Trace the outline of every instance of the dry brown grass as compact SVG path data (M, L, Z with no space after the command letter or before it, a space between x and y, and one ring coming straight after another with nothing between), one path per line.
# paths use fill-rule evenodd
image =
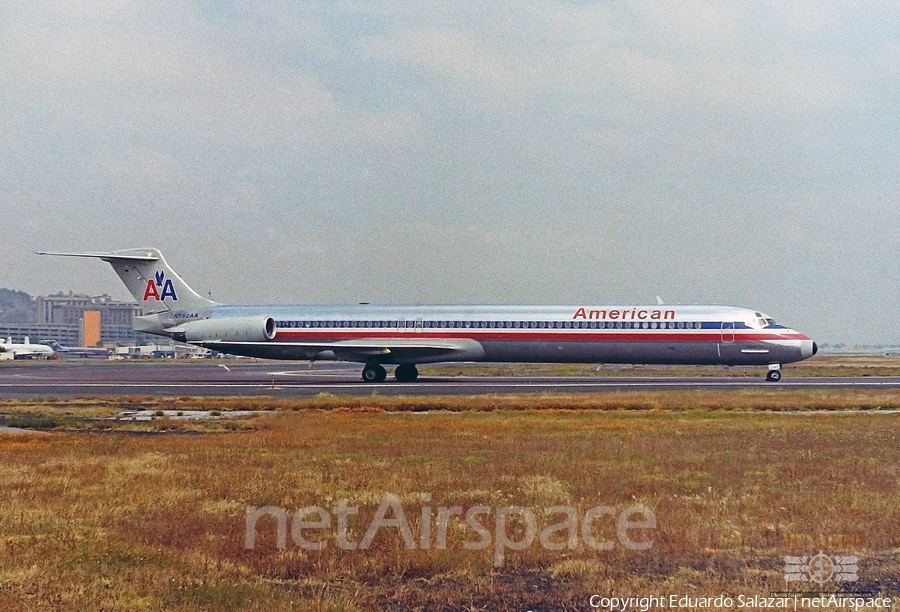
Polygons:
M764 593L783 590L782 556L803 553L787 545L792 534L850 534L859 541L861 584L897 594L900 577L895 558L900 544L898 415L846 414L792 415L705 409L673 410L662 397L636 399L612 395L594 410L577 409L579 397L537 398L542 409L506 410L505 398L486 398L484 404L460 413L415 414L413 404L388 413L374 399L320 398L327 406L282 411L253 419L250 432L171 436L68 433L0 436L0 551L0 609L210 610L215 609L283 610L586 609L589 595ZM583 512L599 504L623 508L640 502L653 510L658 520L649 551L547 550L536 543L524 551L509 551L502 568L492 564L492 550L464 550L461 542L478 538L459 523L449 531L447 550L407 550L395 529L381 533L368 551L340 551L333 542L322 552L304 550L289 540L285 551L275 548L274 520L260 520L257 548L244 549L246 508L278 505L290 515L307 504L330 508L343 498L360 509L349 535L359 541L385 492L399 494L415 534L421 529L421 506L520 505L534 509L543 528L542 508L565 503ZM614 410L616 402L638 402L641 411ZM615 539L615 529L599 522L600 535ZM760 398L747 397L740 402L745 409Z
M150 396L7 400L0 405L0 413L6 414L11 424L19 425L26 416L39 417L40 423L22 425L48 429L142 429L144 425L114 421L115 416L126 410L165 411L215 410L225 414L236 411L298 411L318 410L342 412L475 412L545 410L612 411L694 411L701 410L754 412L769 411L777 412L866 410L877 411L900 410L900 394L893 390L791 389L773 385L760 388L730 390L726 393L713 390L642 391L618 391L598 393L550 393L490 394L469 396L355 396L323 393L311 398L281 398L269 396L241 397L160 397ZM237 425L218 422L207 425L169 420L154 426L157 430L170 428L201 431L254 427L245 421L237 420Z

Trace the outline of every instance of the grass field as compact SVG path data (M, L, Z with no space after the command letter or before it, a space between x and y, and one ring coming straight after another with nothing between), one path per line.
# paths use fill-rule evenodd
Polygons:
M0 610L72 609L87 610L588 610L590 596L759 595L794 589L784 581L784 556L824 553L859 556L859 579L850 588L900 596L899 416L897 394L764 391L731 393L622 393L570 396L447 398L350 398L325 396L302 402L268 399L130 398L125 408L266 410L251 418L204 425L163 419L141 424L86 420L113 415L123 407L103 400L6 402L1 408L10 418L40 418L54 432L0 436ZM276 515L265 515L256 522L254 547L247 548L247 508L283 509L287 520L285 547L278 548ZM293 528L294 514L304 507L321 507L331 528ZM383 523L366 549L342 550L341 538L360 545L381 507ZM359 510L340 533L336 509L342 500ZM616 524L629 509L641 507L623 541ZM526 510L535 516L536 530L528 546L515 550L529 535ZM487 509L469 523L462 514L480 506ZM405 535L395 512L399 506L410 531ZM625 547L628 540L651 545L644 551ZM313 524L322 514L296 518ZM583 522L596 508L586 533ZM610 551L590 547L609 542ZM861 407L882 413L853 413ZM797 409L831 411L798 414ZM835 591L833 583L814 590Z

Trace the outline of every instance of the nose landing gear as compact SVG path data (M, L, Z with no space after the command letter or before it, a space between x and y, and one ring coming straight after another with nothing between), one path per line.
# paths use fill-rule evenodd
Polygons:
M769 382L776 382L780 381L782 376L780 372L780 364L772 364L769 366L769 370L765 379Z

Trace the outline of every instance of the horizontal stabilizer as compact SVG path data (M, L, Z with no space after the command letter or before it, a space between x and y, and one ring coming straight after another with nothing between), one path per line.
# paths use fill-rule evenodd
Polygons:
M159 257L148 251L142 253L138 250L133 249L128 251L96 252L86 252L82 253L66 252L36 252L37 255L91 258L101 259L105 261L118 260L122 261L149 262L158 261Z
M166 262L159 250L150 248L136 248L105 252L37 252L41 255L87 258L99 259L110 263L137 302L141 304L145 316L168 311L195 310L217 305L216 303L199 295L190 288Z

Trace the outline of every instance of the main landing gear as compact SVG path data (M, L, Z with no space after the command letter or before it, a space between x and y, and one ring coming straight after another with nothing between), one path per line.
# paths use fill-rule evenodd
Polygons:
M371 363L366 365L362 372L362 380L368 383L380 383L385 381L386 377L386 369L379 364L375 363Z
M418 376L418 370L414 364L400 364L395 370L395 377L398 382L414 382Z
M368 383L380 383L385 381L387 374L385 368L377 363L369 363L364 368L362 372L362 380ZM418 376L418 370L414 364L400 364L395 370L395 377L398 382L414 382Z
M780 372L780 364L772 364L769 366L769 370L765 379L769 382L777 382L781 380L782 376Z

